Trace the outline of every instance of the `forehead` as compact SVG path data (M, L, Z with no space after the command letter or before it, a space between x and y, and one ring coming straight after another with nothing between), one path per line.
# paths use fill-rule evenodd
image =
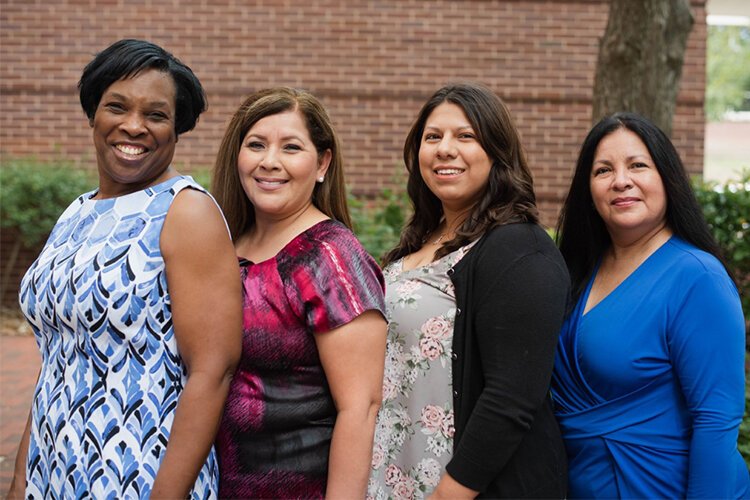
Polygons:
M302 139L309 140L310 137L306 121L299 110L291 110L266 116L260 119L251 126L246 135L259 134L266 136L274 135L289 136L296 136Z
M154 69L148 69L127 77L123 78L114 82L105 90L104 95L118 95L124 98L157 102L166 102L174 106L176 93L176 86L172 77L169 73Z
M646 156L650 159L650 155L646 145L636 133L626 128L619 128L601 139L595 151L595 157L606 155L633 156Z
M425 123L425 127L438 126L436 127L450 125L471 127L470 122L463 108L457 104L448 101L444 101L433 109L428 116Z

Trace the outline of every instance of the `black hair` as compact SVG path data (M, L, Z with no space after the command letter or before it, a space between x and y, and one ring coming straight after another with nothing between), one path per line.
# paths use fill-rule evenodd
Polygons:
M682 162L673 144L663 131L645 117L629 112L620 112L603 118L590 130L581 147L571 185L561 211L557 226L557 241L570 273L574 300L578 298L585 288L595 266L612 241L602 219L594 206L590 188L590 175L597 147L605 137L620 129L626 129L636 134L647 148L663 183L666 199L666 225L676 236L713 255L720 261L734 281L734 276L723 257L719 246L711 233Z
M98 54L85 66L78 85L81 105L89 120L93 120L102 95L111 84L119 80L135 76L145 70L156 69L170 75L174 81L176 93L175 104L175 134L179 135L194 128L200 114L207 109L207 101L202 85L191 69L171 54L159 46L147 41L131 39L123 39L114 43Z

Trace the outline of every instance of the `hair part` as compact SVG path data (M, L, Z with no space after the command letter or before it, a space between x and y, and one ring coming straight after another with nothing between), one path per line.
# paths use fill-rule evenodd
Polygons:
M194 128L201 113L207 109L207 101L202 85L191 69L158 45L147 41L131 39L123 39L114 43L98 54L85 66L78 85L81 105L89 120L93 120L103 94L116 81L134 77L144 71L154 69L170 75L175 85L175 132L177 136Z
M331 151L331 160L323 182L315 184L312 196L313 205L329 217L342 223L351 229L352 225L348 209L340 143L327 111L317 98L307 91L288 87L278 87L258 91L247 97L232 117L221 142L214 167L211 191L224 213L234 240L253 228L255 221L254 208L243 189L238 172L238 160L243 141L249 130L261 119L276 114L293 111L299 112L303 118L320 161L327 150Z
M682 162L673 144L666 134L647 118L632 112L619 112L603 118L591 129L582 144L569 190L558 219L556 240L569 269L572 283L573 297L576 301L584 291L594 269L604 252L611 244L611 239L603 220L594 206L590 186L591 171L597 148L603 139L618 130L624 129L635 133L647 148L663 183L666 199L666 224L676 236L713 255L720 261L732 279L736 281L722 254L721 249L711 233Z
M384 256L384 265L417 251L424 245L426 237L438 227L443 216L442 204L436 195L431 192L421 175L419 164L419 151L421 146L426 122L434 110L443 103L453 103L462 109L477 136L477 140L492 162L488 181L480 197L458 229L454 238L437 250L434 257L439 258L479 238L491 228L499 225L520 222L538 222L538 214L533 186L533 180L518 133L509 110L498 96L488 88L480 84L471 82L460 82L447 85L435 92L422 107L405 141L404 150L404 161L408 173L407 192L414 209L397 246Z

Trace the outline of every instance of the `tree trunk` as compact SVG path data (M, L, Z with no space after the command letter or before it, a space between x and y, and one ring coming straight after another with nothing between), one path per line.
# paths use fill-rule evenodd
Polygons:
M594 87L592 121L597 123L603 116L619 111L633 111L648 117L670 136L687 40L693 24L693 16L690 10L689 0L611 0L607 27L600 44Z

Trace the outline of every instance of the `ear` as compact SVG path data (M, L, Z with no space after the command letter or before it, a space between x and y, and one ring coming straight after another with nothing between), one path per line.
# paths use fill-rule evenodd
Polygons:
M318 166L316 178L323 177L325 176L330 165L332 158L332 153L330 149L327 149L323 154L318 162Z

